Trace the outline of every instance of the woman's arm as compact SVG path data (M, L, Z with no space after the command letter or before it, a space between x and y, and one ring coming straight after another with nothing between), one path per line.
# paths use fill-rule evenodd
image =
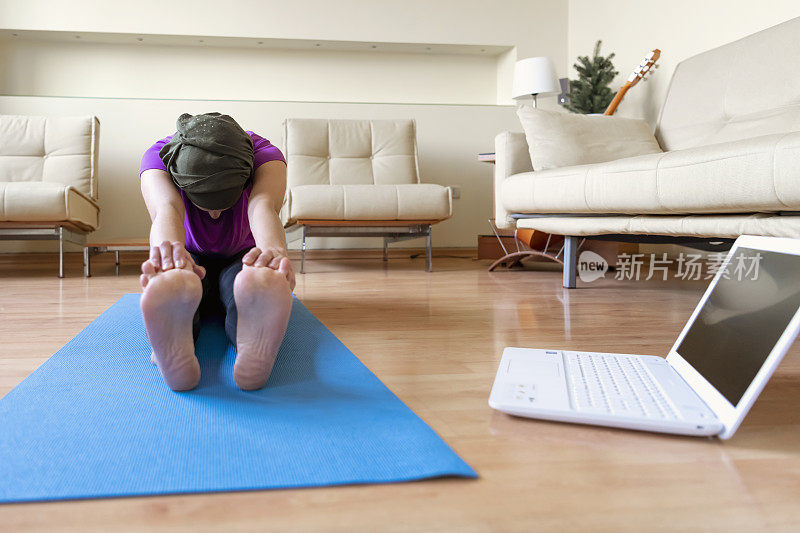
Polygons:
M251 231L257 246L243 256L243 263L250 266L269 267L284 273L292 289L295 285L295 279L288 256L284 229L280 217L280 213L286 188L286 165L281 161L274 160L263 164L256 169L253 187L251 191L248 203L248 215Z
M184 206L181 197L167 172L159 169L150 169L141 173L141 189L144 200L152 221L150 233L150 257L148 261L157 270L167 270L174 267L181 268L185 266L191 267L201 278L205 275L204 269L195 265L185 248L184 215Z
M270 161L259 166L256 170L254 178L254 184L250 194L248 205L248 216L251 230L257 246L262 253L261 261L267 261L262 266L268 266L275 257L287 257L287 248L283 226L279 215L283 201L286 187L286 165L281 161Z
M142 194L152 222L150 233L150 246L156 246L165 241L172 242L176 241L185 242L184 221L184 207L181 197L167 172L159 169L145 170L141 175L141 186Z

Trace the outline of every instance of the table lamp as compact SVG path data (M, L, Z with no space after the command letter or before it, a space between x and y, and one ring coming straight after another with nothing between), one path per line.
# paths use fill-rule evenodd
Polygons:
M558 93L561 89L552 64L548 57L532 57L517 61L515 65L512 92L512 98L517 99L529 95L533 95L533 106L536 107L538 94L547 93Z

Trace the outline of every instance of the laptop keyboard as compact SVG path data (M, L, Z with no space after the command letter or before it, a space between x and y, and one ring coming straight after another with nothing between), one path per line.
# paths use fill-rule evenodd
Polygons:
M566 367L570 386L570 396L576 410L595 413L605 413L657 419L678 419L679 415L662 393L639 358L622 356L605 356L601 354L572 352L565 354Z

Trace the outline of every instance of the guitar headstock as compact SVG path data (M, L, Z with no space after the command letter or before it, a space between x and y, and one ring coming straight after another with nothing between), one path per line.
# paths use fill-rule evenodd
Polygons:
M640 81L638 80L645 79L647 72L648 74L653 67L658 68L656 63L660 57L660 49L655 49L646 55L639 65L635 68L627 80L631 87Z

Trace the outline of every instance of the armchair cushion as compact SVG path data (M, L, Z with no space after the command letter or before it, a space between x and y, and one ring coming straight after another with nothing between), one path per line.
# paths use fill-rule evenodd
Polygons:
M0 222L69 222L88 231L96 229L99 223L99 208L95 202L72 186L56 183L38 182L0 182Z
M288 201L290 220L443 220L451 216L452 208L450 188L434 184L399 184L397 185L304 185L291 188Z

